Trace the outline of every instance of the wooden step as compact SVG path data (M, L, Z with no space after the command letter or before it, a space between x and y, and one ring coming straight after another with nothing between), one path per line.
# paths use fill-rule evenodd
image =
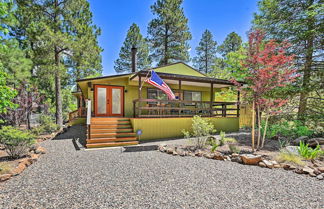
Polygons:
M114 129L112 128L119 129L125 129L123 128L127 129L132 128L131 124L127 125L117 125L119 124L105 125L91 124L90 128L92 129L90 130L95 129Z
M138 139L135 137L125 137L123 138L99 138L91 139L87 139L87 144L99 143L112 142L130 141L135 141Z
M131 125L130 121L93 121L92 120L91 125Z
M106 138L117 137L115 138L126 136L136 136L136 133L131 132L125 133L92 133L91 131L90 138Z
M91 133L122 133L133 132L133 129L127 129L129 128L122 129L118 129L115 128L111 129L91 129Z
M136 141L130 141L128 142L114 142L100 143L86 144L87 148L94 148L107 147L122 146L136 145L140 142Z
M128 121L131 119L127 118L103 118L93 117L95 118L91 118L91 122L100 121Z

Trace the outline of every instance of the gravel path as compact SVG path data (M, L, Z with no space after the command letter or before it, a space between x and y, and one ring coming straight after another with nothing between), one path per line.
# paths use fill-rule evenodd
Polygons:
M324 208L324 181L319 181L314 178L299 175L279 169L272 170L251 166L246 166L235 163L198 158L173 156L155 151L121 153L119 149L106 150L76 151L70 137L84 133L80 126L75 126L59 140L46 141L42 144L48 149L48 154L43 155L39 160L20 175L0 185L0 208L135 208Z

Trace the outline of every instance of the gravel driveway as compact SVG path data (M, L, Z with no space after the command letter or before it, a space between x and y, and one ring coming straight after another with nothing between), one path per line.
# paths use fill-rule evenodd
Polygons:
M59 140L46 141L42 144L49 151L20 175L0 185L0 208L129 208L324 208L324 181L319 181L314 178L299 175L279 169L272 170L253 166L246 166L235 163L212 160L195 157L185 157L173 156L155 151L121 153L120 149L86 151L82 150L76 151L70 136L76 136L84 131L80 126L74 126Z

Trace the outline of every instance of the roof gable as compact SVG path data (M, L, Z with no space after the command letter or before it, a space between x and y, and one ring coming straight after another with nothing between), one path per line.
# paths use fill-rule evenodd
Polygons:
M180 62L176 63L160 67L158 67L154 68L154 71L162 73L176 74L180 75L184 75L202 77L207 77L207 76L200 72L196 70L190 66L184 63Z

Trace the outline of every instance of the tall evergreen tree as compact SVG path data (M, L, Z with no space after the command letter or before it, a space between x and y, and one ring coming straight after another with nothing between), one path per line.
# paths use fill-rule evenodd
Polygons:
M324 26L323 17L324 5L322 0L261 0L258 5L259 11L255 14L254 23L254 27L262 29L268 34L268 38L273 38L279 40L288 40L292 45L291 53L296 54L297 64L298 65L302 76L300 80L301 83L298 89L300 93L300 98L298 112L298 118L304 120L306 115L313 111L312 108L308 108L309 102L311 95L315 95L316 99L312 101L323 101L323 44L323 36ZM317 112L313 113L315 115L319 115Z
M168 64L177 61L185 61L185 62L189 60L189 46L188 42L191 38L191 34L189 30L188 23L188 19L185 17L183 9L181 6L183 0L157 0L151 7L153 14L157 16L149 23L148 30L148 39L150 43L151 54L150 54L154 61L158 62L159 66Z
M233 32L229 34L228 34L224 41L218 48L218 50L223 57L227 57L226 56L229 52L233 52L238 50L242 44L242 40L240 36L237 33Z
M44 88L51 88L54 83L56 118L56 122L61 128L63 124L62 103L62 85L65 87L70 79L74 75L78 78L90 73L101 71L101 58L100 54L101 50L97 43L97 37L101 32L92 22L92 15L89 8L89 4L87 0L75 0L71 1L57 0L41 0L37 1L31 0L16 0L17 4L17 11L16 15L19 21L20 25L13 30L13 34L20 39L20 43L26 48L30 50L29 55L37 68L37 72L38 80ZM66 74L71 68L75 70L75 74Z
M118 73L131 72L131 48L136 46L137 50L137 66L138 70L144 69L150 67L151 62L149 58L149 49L148 45L146 41L143 37L140 32L140 29L137 24L133 23L129 29L122 47L121 48L119 53L119 57L115 62L114 70Z
M217 47L217 42L213 40L213 36L211 32L210 31L206 29L203 34L198 47L196 47L196 52L197 56L193 58L194 66L200 71L206 73L210 72L213 68L214 61L216 57Z

